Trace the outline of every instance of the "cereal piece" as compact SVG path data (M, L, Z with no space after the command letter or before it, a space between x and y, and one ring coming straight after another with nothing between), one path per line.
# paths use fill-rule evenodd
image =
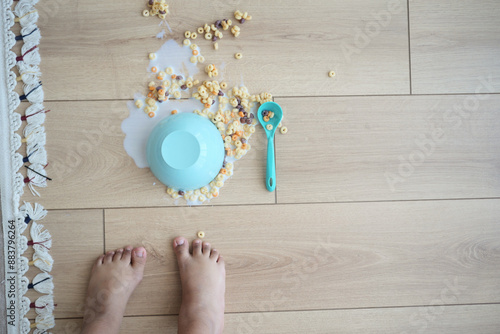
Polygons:
M184 33L185 38L190 38L192 34L190 31L185 31L185 35Z
M203 63L204 63L205 59L201 54L199 57L198 55L198 62Z
M199 231L197 234L197 237L201 239L203 239L205 237L205 233L203 231Z
M201 190L200 189L196 189L195 191L194 189L194 195L199 196L201 194Z
M167 74L171 75L172 73L173 75L173 69L171 67L167 67L169 68L165 68L167 69L165 70Z
M198 36L196 32L192 32L191 35L191 39L195 40L197 37Z
M170 196L174 199L176 199L180 197L180 195L176 192L175 192Z
M196 50L197 49L197 45L193 43L193 45L192 43L190 47L192 50Z
M144 10L143 10L142 14L144 17L148 17L150 15L150 11L146 9Z
M196 56L200 53L196 50L193 50L192 53L195 57Z
M199 27L197 30L197 31L199 34L203 34L204 32L204 28L203 27Z
M205 195L208 194L208 187L205 186L201 188L200 191L201 193Z
M149 59L152 60L156 59L156 54L154 53L149 53Z
M328 74L329 77L333 77L337 74L333 71L330 71Z
M204 202L206 199L207 198L203 195L200 195L198 198L198 199L200 202Z
M265 122L269 122L270 118L269 116L264 116L263 119Z
M171 112L172 116L173 114L177 114L179 112L176 110L172 110Z
M166 15L165 14L161 14L157 16L161 19L165 19L166 17Z
M243 56L242 53L237 53L233 56L237 59L242 59Z
M183 45L188 46L192 43L191 42L189 39L185 39L183 42Z
M135 102L135 106L140 109L141 108L143 107L143 102L140 100L136 100Z
M192 63L196 63L197 61L197 57L196 56L192 56L190 59L191 64Z
M148 116L151 118L155 117L155 113L151 111L151 112L148 113Z
M249 130L249 132L253 134L254 132L255 134L256 129L255 131L255 127L251 127Z
M216 41L213 45L214 49L217 50L218 50L218 44Z
M223 187L224 184L223 181L216 181L216 186L220 188ZM215 195L214 197L216 197Z
M169 187L167 187L167 191L166 189L167 194L172 195L174 193L174 189L173 189Z
M209 32L208 31L205 35L205 39L209 40L212 39L213 35Z
M225 82L221 82L220 84L220 88L225 89L227 88L227 83Z
M273 125L272 124L268 124L267 126L266 124L266 129L268 130L272 130L273 129Z
M280 132L282 134L286 134L288 131L287 127L283 127L285 126L281 127Z
M175 91L174 94L173 93L175 99L180 99L181 97L181 93L179 91Z
M153 66L151 69L152 72L155 73L158 71L157 67Z

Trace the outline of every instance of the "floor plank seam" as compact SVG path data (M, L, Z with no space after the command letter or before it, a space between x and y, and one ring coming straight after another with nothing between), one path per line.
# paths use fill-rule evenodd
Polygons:
M169 208L171 209L193 207L193 208L200 207L206 208L209 207L229 207L252 206L261 206L284 205L307 205L330 204L344 204L367 203L384 203L403 202L401 203L410 202L418 202L441 201L460 201L483 200L495 200L500 199L500 197L484 197L480 198L455 198L433 199L418 199L396 200L378 200L356 201L347 201L325 202L301 202L279 203L269 203L241 204L226 204L207 206L202 205L198 206L179 205L177 206L154 206L132 207L127 207L83 208L48 208L49 211L61 211L94 210L115 210L138 209L156 209Z
M264 311L255 311L233 312L225 312L225 315L249 314L270 313L283 313L306 312L340 311L355 311L383 309L396 309L415 308L436 307L436 305L414 305L392 306L368 307L341 308L323 309L302 309L286 310ZM489 303L475 303L453 304L444 304L438 306L447 307L476 306L481 306L500 305L500 302L493 302ZM153 314L149 315L145 314L146 315L124 315L125 318L153 317L157 317L178 316L178 314ZM82 319L82 317L56 317L55 320L75 320Z
M416 94L412 92L413 93L407 94L371 94L349 95L278 95L274 96L275 99L304 98L344 98L348 97L352 98L365 97L401 97L410 96L414 97L423 96L457 96L480 95L500 95L500 92L480 93L471 92L451 93L437 93L433 94L429 93L425 94L425 93ZM83 102L110 102L123 101L125 102L134 100L132 98L118 98L114 99L100 99L70 100L45 100L45 102L50 103ZM182 98L179 100L188 100L190 99Z
M407 9L408 29L408 47L409 67L409 83L410 95L414 94L413 93L412 88L412 73L411 54L411 40L410 13L410 0L407 0Z

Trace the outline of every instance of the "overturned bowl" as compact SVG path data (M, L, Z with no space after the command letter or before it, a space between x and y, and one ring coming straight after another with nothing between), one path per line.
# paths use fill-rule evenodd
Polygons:
M225 153L223 139L214 124L206 118L195 114L186 112L172 115L163 120L154 128L149 137L147 145L147 158L151 171L164 185L180 190L193 190L204 186L211 182L218 174L223 165Z

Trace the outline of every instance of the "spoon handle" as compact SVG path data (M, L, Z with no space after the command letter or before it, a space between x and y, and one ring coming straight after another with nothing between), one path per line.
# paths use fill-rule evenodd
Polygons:
M272 192L275 190L276 186L276 174L275 163L274 140L274 136L270 136L268 139L267 157L266 180L266 186L268 190L268 191Z

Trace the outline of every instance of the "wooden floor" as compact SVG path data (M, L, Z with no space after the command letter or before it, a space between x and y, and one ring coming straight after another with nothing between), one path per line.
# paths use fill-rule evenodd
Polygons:
M145 277L128 305L122 333L175 333L180 300L180 284L171 242L177 234L193 239L199 229L224 254L227 264L226 333L498 333L500 323L500 3L495 0L350 0L319 0L307 5L302 1L169 1L171 12L168 21L173 33L167 36L182 42L182 33L206 22L229 17L236 8L251 13L254 20L243 25L240 39L223 38L216 53L205 40L197 41L209 62L226 63L223 75L233 85L243 80L252 92L270 91L283 108L289 134L276 137L277 191L271 194L264 188L265 144L263 130L251 139L253 150L237 164L234 177L224 187L219 198L201 207L175 206L148 169L138 169L123 148L122 120L128 116L126 102L147 83L147 53L158 50L164 41L153 37L162 30L157 19L140 16L146 1L44 0L37 5L40 13L42 68L48 114L47 123L50 185L37 200L26 194L23 200L38 201L51 211L45 223L55 238L53 247L57 328L54 333L77 333L81 321L83 300L92 261L104 251L130 244L146 246L149 254ZM231 57L236 51L245 54L240 62ZM326 76L329 70L336 70L336 78Z

